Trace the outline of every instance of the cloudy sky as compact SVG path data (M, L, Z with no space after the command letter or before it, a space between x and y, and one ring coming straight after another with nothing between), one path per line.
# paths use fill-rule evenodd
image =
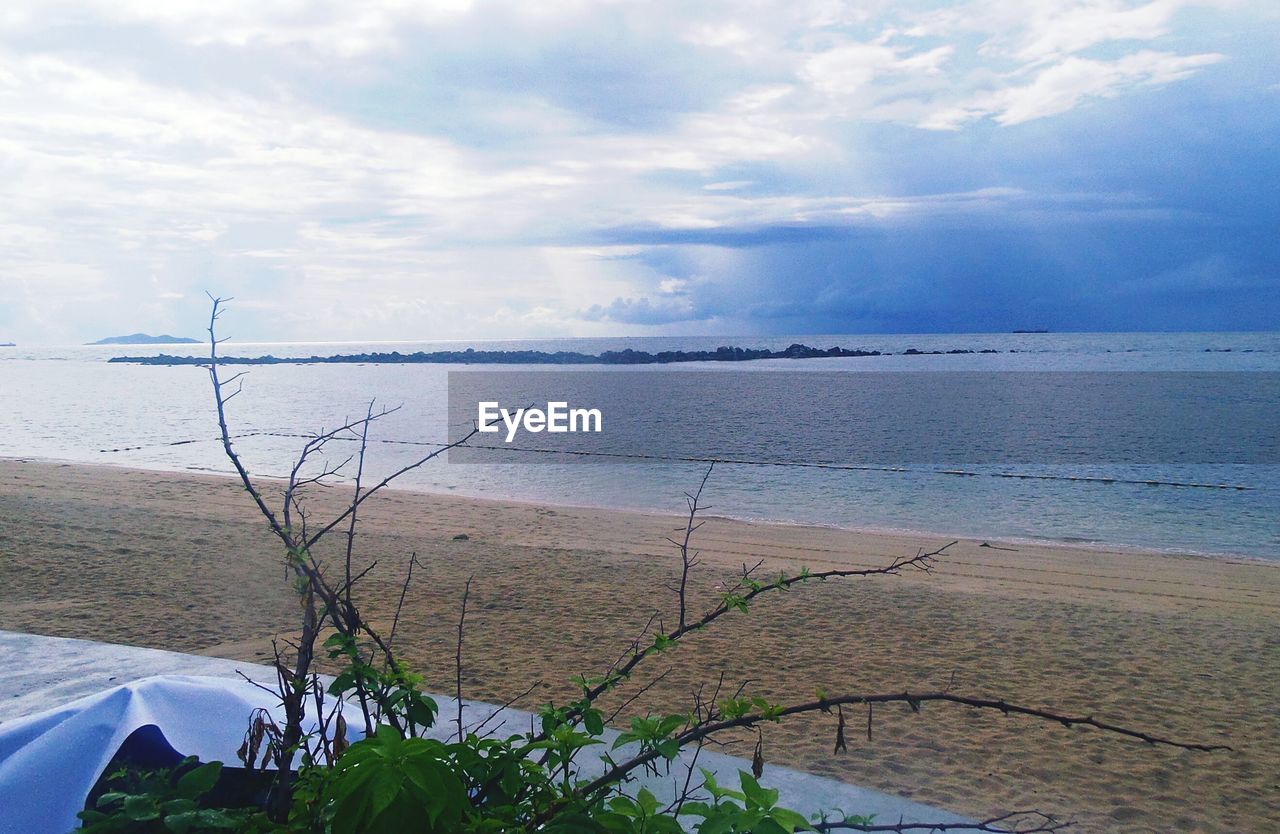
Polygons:
M207 291L234 296L237 339L416 339L667 333L727 334L1059 330L1280 329L1280 5L1271 0L971 0L955 2L453 0L336 2L249 0L8 0L0 8L0 341L73 342L138 330L198 335Z

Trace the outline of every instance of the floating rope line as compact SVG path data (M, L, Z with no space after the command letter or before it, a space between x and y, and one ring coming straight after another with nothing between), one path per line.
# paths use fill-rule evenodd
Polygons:
M551 449L535 447L466 444L455 448L583 457L590 457L653 462L715 464L845 471L855 471L1032 480L1170 487L1217 490L1256 491L1258 487L1241 484L1220 484L1082 475L1078 476L1011 472L988 472L957 469L924 469L912 467L735 458L679 456L654 454ZM208 442L221 442L221 438L206 438L98 450L103 453L115 453L154 448L171 447ZM310 440L316 438L315 434L264 431L233 434L232 440L256 437L273 437ZM369 438L368 443L436 448L441 449L456 445L436 442ZM360 437L336 437L332 440L358 441Z
M113 448L98 449L99 453L117 453L147 449L172 447L202 443L221 442L221 438L199 438L175 441ZM232 440L265 435L270 433L262 432L248 432L230 436ZM304 435L279 435L286 436L306 437Z
M823 462L786 461L708 457L691 457L656 455L641 453L618 453L564 450L527 447L497 446L467 444L458 448L529 452L531 453L655 461L819 469L824 470L900 473L1038 480L1051 480L1151 486L1165 486L1221 490L1254 491L1257 487L1235 484L1212 484L1189 482L1117 478L1098 476L1077 476L1000 472L986 472L952 469L943 470L893 466L846 464Z

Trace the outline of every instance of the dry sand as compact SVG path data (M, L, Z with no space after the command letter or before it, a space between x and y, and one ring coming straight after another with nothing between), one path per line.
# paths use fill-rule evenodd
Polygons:
M654 664L654 671L675 667L644 702L656 709L682 707L692 689L727 672L730 680L751 679L750 690L782 701L827 693L942 688L954 677L954 690L1097 716L1189 740L1230 743L1236 752L1205 754L1158 748L1102 734L938 705L916 715L889 707L876 711L874 740L852 732L848 754L832 756L833 719L821 717L765 728L766 759L977 816L1032 806L1075 818L1079 832L1280 831L1280 566L1252 561L1021 545L1003 551L962 540L940 559L934 573L815 584L758 601L750 615L732 615ZM373 621L388 620L411 551L422 561L408 595L398 645L435 691L452 691L454 632L463 583L474 574L466 642L465 695L501 701L540 680L545 683L522 706L571 694L567 677L599 671L637 634L655 608L672 612L671 582L679 557L663 540L681 520L664 516L495 502L395 491L369 504L358 552L380 561L362 589ZM4 628L264 661L275 633L288 634L295 608L274 542L235 482L215 477L20 461L0 461L0 611ZM705 557L698 580L699 609L712 600L713 586L746 560L785 569L880 565L940 540L711 519L696 537ZM331 492L316 498L315 513L342 496Z

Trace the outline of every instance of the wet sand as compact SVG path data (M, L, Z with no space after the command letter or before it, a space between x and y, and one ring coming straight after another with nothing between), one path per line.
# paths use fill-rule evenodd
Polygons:
M845 755L831 755L835 721L824 715L764 729L765 758L978 817L1032 806L1075 819L1078 832L1277 831L1280 820L1280 566L1254 561L1018 544L993 548L962 540L938 560L934 572L816 583L759 599L747 615L733 614L652 663L653 674L672 669L641 703L655 710L683 708L698 685L750 680L749 691L780 701L809 699L818 688L830 693L944 688L1084 714L1187 740L1232 744L1236 752L1207 754L1162 749L1094 732L938 705L917 714L889 707L876 710L870 742L860 716ZM678 554L664 539L683 523L678 517L532 505L393 491L369 503L358 549L362 564L379 561L363 584L364 607L375 622L389 623L410 553L419 558L396 642L435 691L453 691L455 629L463 584L473 576L465 647L464 695L500 701L542 681L523 706L572 695L569 676L602 670L640 631L656 609L672 620ZM225 478L40 462L0 461L0 605L4 628L125 643L263 662L273 636L289 634L296 607L274 542L237 483ZM742 564L765 560L764 571L878 566L946 542L929 538L709 519L695 539L705 559L695 578L695 611L713 604L715 587ZM314 496L317 517L343 498L333 489ZM754 736L729 749L749 757ZM679 511L683 484L673 484L673 511Z

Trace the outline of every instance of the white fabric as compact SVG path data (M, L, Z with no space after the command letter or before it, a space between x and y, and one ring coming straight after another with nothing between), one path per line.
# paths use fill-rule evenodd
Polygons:
M154 724L178 753L234 765L253 710L266 707L280 721L278 699L245 681L208 677L170 676L139 680L82 699L50 711L0 724L0 832L7 834L66 834L80 825L77 816L88 793L127 737L139 728Z

